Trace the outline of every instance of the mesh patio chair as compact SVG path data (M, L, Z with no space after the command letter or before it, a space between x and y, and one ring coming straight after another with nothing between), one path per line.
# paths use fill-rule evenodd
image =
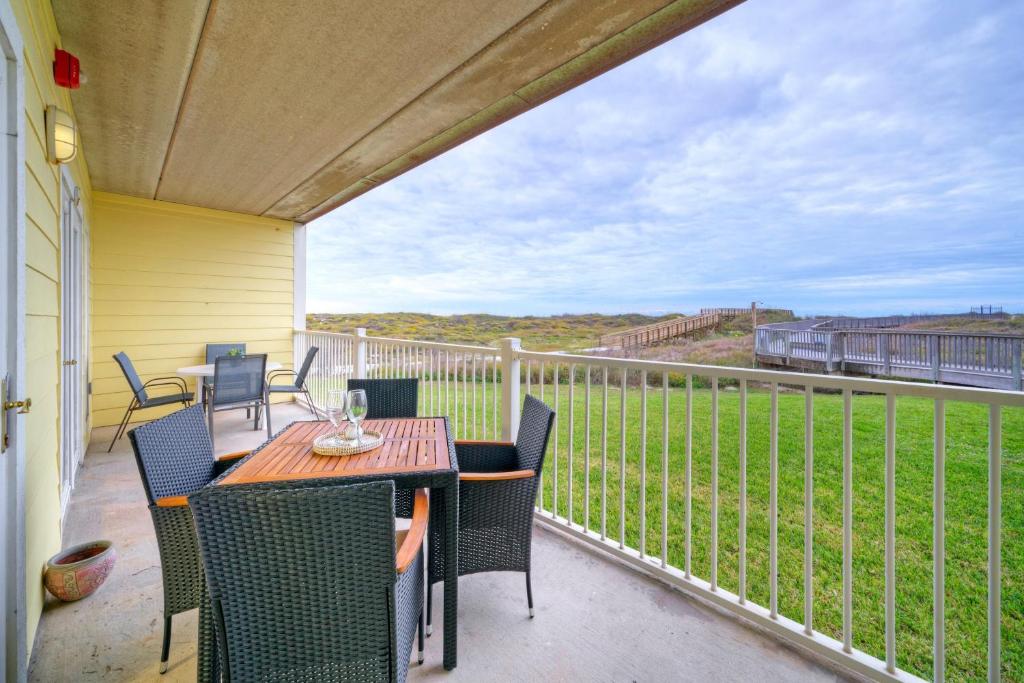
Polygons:
M243 409L254 411L253 430L259 430L261 414L267 400L266 383L266 354L243 356L220 356L215 361L214 384L207 396L207 404L208 426L211 442L214 440L214 413L223 411Z
M113 446L123 434L131 420L131 415L138 410L180 403L187 407L194 400L194 394L188 391L183 377L171 376L154 378L143 383L137 373L131 361L124 352L119 352L112 357L117 362L127 381L133 394L132 398L108 448L108 452L112 451ZM177 391L169 394L158 396L150 396L147 390L158 387L174 387Z
M217 358L235 353L239 355L245 355L246 351L246 343L220 343L210 344L206 344L205 361L208 364L214 364ZM209 392L213 384L213 377L202 377L202 390L204 396Z
M215 460L202 406L190 407L131 430L128 434L145 491L157 539L162 572L164 599L164 627L160 666L160 673L166 672L171 635L172 617L177 614L198 607L203 578L193 520L185 496L201 488L225 471L248 452L233 453Z
M406 681L414 636L419 632L419 662L423 662L423 543L429 514L426 490L417 490L414 523L402 539L396 537L393 501L394 482L387 481L343 486L308 486L308 482L245 486L210 486L188 497L195 520L211 606L223 681Z
M458 576L491 571L512 571L525 572L529 617L534 615L530 570L533 514L539 478L555 414L545 403L529 395L524 402L516 443L484 441L454 441L459 466ZM432 552L428 567L427 608L427 628L430 633L432 584L444 579L443 557ZM430 539L431 548L441 541L433 532Z
M348 390L363 389L367 395L367 417L372 419L403 418L417 417L418 389L418 379L348 379ZM401 517L410 517L412 506L412 492L407 490L397 490L396 495L396 514Z
M266 420L268 439L272 433L269 395L276 393L300 393L304 394L309 408L315 419L320 420L319 415L306 385L305 381L313 361L318 351L318 347L312 346L308 351L299 371L285 369L273 370L267 375L267 386L268 398L266 408ZM290 376L294 378L287 384L274 384L274 380Z

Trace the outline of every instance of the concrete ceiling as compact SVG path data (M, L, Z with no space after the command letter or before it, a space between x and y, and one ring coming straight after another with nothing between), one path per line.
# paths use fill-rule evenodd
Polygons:
M88 82L71 94L94 187L109 192L306 222L425 161L727 10L742 0L526 0L433 0L392 2L243 0L52 0L64 47L79 57Z

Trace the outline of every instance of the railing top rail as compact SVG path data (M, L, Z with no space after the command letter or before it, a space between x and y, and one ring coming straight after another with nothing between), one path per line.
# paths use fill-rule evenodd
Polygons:
M341 333L318 330L296 329L296 333L328 335L334 337L340 337L348 339L362 339L369 342L393 344L397 346L429 348L438 350L474 352L492 354L500 353L500 349L495 347L412 340L367 335L362 337L349 333Z
M360 337L369 342L374 342L391 344L397 346L427 348L441 350L467 352L473 352L491 355L500 354L500 349L496 347L446 343L441 342L419 341L385 337L370 336Z
M349 333L344 333L322 330L316 330L295 328L294 333L327 335L333 337L345 338L352 339L356 338L356 335Z
M841 376L730 367L603 357L545 352L519 351L518 356L520 360L552 362L614 368L686 374L723 379L739 379L758 382L775 383L791 386L841 390L847 389L858 392L878 394L889 394L968 402L1024 407L1024 392L1016 392L990 389Z
M878 328L851 328L835 329L821 326L825 323L819 323L804 330L798 330L782 327L777 324L758 325L758 332L763 330L779 332L807 332L857 334L874 334L924 336L945 336L1024 339L1024 334L985 332L972 332L925 330L909 330Z
M837 332L850 333L883 334L893 335L900 334L918 336L944 336L967 337L1002 338L1015 339L1024 339L1024 334L981 332L934 331L920 330L879 329L871 328L860 328L856 329L833 330Z

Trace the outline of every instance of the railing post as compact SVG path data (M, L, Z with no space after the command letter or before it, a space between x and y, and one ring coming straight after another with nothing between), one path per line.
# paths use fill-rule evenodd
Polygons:
M934 382L938 382L940 375L940 348L938 335L929 335L929 348L930 362L932 374L932 378Z
M785 350L786 364L789 365L790 363L792 348L792 338L793 332L788 330L785 333Z
M881 345L880 343L883 366L883 374L887 376L891 375L890 337L890 334L880 333Z
M1022 345L1024 342L1020 339L1014 339L1012 342L1012 366L1013 390L1018 391L1024 391L1024 382L1022 382Z
M513 440L518 431L520 416L520 367L519 352L521 348L521 339L512 337L501 339L500 344L502 372L502 440L509 441Z
M837 333L829 331L831 332L826 332L826 348L825 367L826 373L831 373L833 370L833 339Z
M354 370L356 379L365 379L367 367L366 358L366 328L356 328L355 360L355 366Z

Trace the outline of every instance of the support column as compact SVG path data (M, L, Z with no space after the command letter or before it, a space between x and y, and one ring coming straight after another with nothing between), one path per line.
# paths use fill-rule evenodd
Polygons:
M500 342L502 370L502 440L511 441L518 432L520 417L520 367L519 352L521 348L521 340L517 338L503 338Z
M355 332L356 336L355 359L355 379L366 379L366 328L356 328Z

